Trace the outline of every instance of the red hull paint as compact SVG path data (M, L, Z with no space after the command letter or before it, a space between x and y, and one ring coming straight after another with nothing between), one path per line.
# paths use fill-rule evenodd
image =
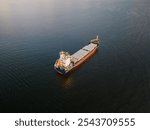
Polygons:
M76 69L82 64L86 61L96 53L97 48L96 48L85 57L80 61L78 62L80 63L76 63L78 64L73 67L75 68L72 68L69 72L68 70L67 74L72 72L72 71ZM59 74L60 74L60 73L59 72Z

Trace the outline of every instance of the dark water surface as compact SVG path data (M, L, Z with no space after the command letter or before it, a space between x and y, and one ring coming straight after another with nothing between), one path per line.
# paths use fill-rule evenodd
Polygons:
M150 5L150 0L31 0L1 0L0 3L0 112L150 112ZM97 53L79 68L67 77L63 77L55 73L53 69L53 65L55 61L59 56L58 54L60 50L68 51L72 54L88 43L90 39L96 36L97 34L100 36L102 43Z

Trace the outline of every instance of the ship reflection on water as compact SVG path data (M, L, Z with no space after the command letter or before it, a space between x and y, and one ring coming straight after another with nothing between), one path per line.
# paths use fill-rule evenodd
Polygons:
M57 77L62 81L60 82L62 85L62 87L68 89L72 87L74 79L72 75L65 75L67 76L61 75L57 73Z

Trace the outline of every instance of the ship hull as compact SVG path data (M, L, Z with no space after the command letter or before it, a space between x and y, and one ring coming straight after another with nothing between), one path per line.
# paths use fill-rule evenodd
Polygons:
M90 52L83 58L75 64L73 64L75 65L66 71L58 67L54 66L54 68L56 71L57 72L62 75L66 75L76 69L86 61L92 56L95 54L98 47L98 46Z
M58 67L54 66L54 68L56 71L57 72L62 75L66 75L67 74L66 71Z

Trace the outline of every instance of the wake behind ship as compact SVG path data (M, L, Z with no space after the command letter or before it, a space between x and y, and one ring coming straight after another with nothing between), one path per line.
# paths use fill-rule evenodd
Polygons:
M60 57L61 58L57 59L54 65L54 69L59 73L63 75L65 75L75 68L80 65L93 55L96 51L99 46L100 42L99 37L98 39L98 35L96 38L91 40L89 44L83 47L83 48L79 50L75 53L71 55L68 52L62 51L59 53Z

